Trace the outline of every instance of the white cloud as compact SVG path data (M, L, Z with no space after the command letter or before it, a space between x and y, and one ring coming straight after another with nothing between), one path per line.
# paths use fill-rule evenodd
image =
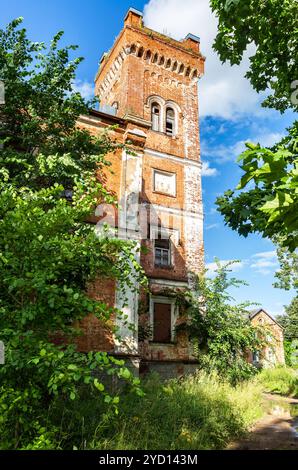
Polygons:
M223 144L213 147L208 145L202 140L201 147L201 153L204 159L205 157L211 158L220 163L224 163L228 161L234 161L239 154L245 149L245 141L239 141L232 145L223 145Z
M214 176L218 175L218 170L216 168L212 168L210 167L208 162L203 162L202 165L202 176Z
M251 267L254 268L264 268L276 266L276 262L266 260L262 259L257 261L256 262L251 264Z
M275 318L286 313L284 306L285 305L281 302L275 302L275 304L273 304L269 310L270 314Z
M214 224L206 225L205 229L208 230L214 229L219 227L219 224L217 223Z
M144 9L144 19L147 26L155 30L165 33L165 23L168 34L177 39L184 38L189 32L201 37L201 52L206 56L205 71L205 77L199 82L200 110L201 116L211 115L233 120L244 113L256 112L261 98L252 88L248 80L244 76L249 66L249 57L253 52L253 46L249 47L249 52L246 53L242 62L239 66L231 66L227 63L222 64L212 46L217 30L217 19L211 11L208 0L150 0Z
M260 143L261 146L267 147L271 147L275 144L279 142L285 135L280 133L270 133L269 131L269 133L261 135L257 135L254 140L252 139L254 142Z
M208 263L204 266L208 271L207 270L207 275L212 278L216 273L218 266L216 262L211 262L213 263ZM245 261L235 261L227 268L233 272L237 272L241 270L245 265ZM219 260L220 265L223 266L227 266L233 260Z
M218 214L218 211L216 207L212 207L210 210L209 214L211 215Z
M73 90L80 93L84 99L90 99L94 97L94 84L93 84L89 82L78 79L76 79L73 84Z
M263 275L267 275L271 274L274 269L275 271L278 266L276 251L269 251L265 252L262 252L254 254L251 258L250 268L257 272L259 274Z
M234 161L246 148L245 143L248 142L260 143L261 146L267 147L271 147L282 139L284 135L280 133L273 133L269 131L265 132L254 136L250 135L247 139L238 141L231 145L220 145L213 147L207 145L203 140L201 144L201 153L204 159L206 157L211 158L220 163L224 163L228 161Z
M252 258L263 258L268 259L275 258L276 260L277 256L276 251L274 250L272 251L260 252L253 255Z

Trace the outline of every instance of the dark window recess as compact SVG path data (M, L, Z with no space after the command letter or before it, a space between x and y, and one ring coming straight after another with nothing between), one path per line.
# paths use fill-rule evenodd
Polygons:
M170 108L169 107L166 111L166 134L172 136L174 135L174 131L175 115L174 111Z
M253 362L259 362L260 360L260 358L259 351L254 351L253 354Z
M169 266L171 265L170 246L170 240L168 239L163 239L159 238L155 240L155 265L158 266Z
M173 135L173 123L171 122L167 122L166 125L166 133L169 135Z
M171 342L171 304L161 303L154 303L154 314L153 337L153 341L157 342L166 343Z
M70 202L72 202L73 198L73 190L69 189L67 189L62 192L63 198L64 196L66 200Z

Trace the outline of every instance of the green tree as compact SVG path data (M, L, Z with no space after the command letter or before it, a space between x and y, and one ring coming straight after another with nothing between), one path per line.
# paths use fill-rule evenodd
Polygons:
M254 52L250 58L250 67L246 75L255 90L259 92L270 90L271 94L265 100L262 105L283 111L289 108L298 109L297 92L298 84L293 83L298 79L298 63L297 59L298 43L297 25L298 9L298 4L296 0L210 0L210 4L218 19L218 32L214 44L214 48L223 62L228 61L232 64L240 64L244 53L249 45L254 45Z
M233 384L240 380L246 379L256 372L256 368L247 362L247 352L260 350L264 344L265 332L264 327L252 325L249 318L249 308L252 304L248 302L236 304L229 292L231 288L238 287L246 283L230 276L230 266L235 262L231 262L222 267L217 260L218 267L214 278L198 277L196 285L194 290L186 293L182 298L186 305L187 321L182 327L187 329L195 347L200 365L208 370L214 369L222 376L229 379Z
M296 122L288 137L271 149L263 148L258 144L246 143L247 150L241 154L238 160L242 162L240 166L244 173L236 189L226 191L224 195L217 198L218 209L224 217L226 224L245 237L250 233L258 232L274 241L278 241L278 245L293 252L298 245L298 158L297 154L298 142L297 132L298 128ZM246 189L249 184L250 189Z
M289 252L289 250L277 244L277 255L280 266L280 268L275 274L276 280L274 284L275 287L287 290L289 290L292 288L298 291L298 256L297 252Z
M0 398L1 448L55 448L56 427L48 421L47 412L56 400L78 400L81 388L88 387L89 394L98 394L100 399L116 407L120 397L110 395L99 377L108 374L115 374L137 387L138 383L120 361L102 352L84 354L77 351L73 343L80 331L78 324L89 312L105 323L113 315L122 314L103 303L90 298L86 292L89 284L97 278L114 278L122 288L144 278L134 256L135 244L106 236L97 237L93 226L85 222L99 202L114 202L114 198L100 182L101 171L108 165L104 155L118 148L105 132L96 138L75 125L80 114L87 114L91 103L85 103L80 94L72 91L72 85L80 59L70 60L74 47L57 48L62 32L56 35L48 49L44 44L30 41L25 29L19 28L22 20L18 19L9 24L5 30L0 30L0 77L5 86L5 103L0 105L0 296L0 337L5 345L5 365L0 366ZM58 335L64 344L56 344Z
M277 318L278 322L283 326L284 330L284 341L285 359L287 365L296 367L298 364L298 297L295 297L289 305L285 307L285 314L281 315Z
M256 50L250 58L250 68L246 75L257 92L270 90L271 94L263 101L263 106L271 107L283 112L287 109L298 110L297 90L298 68L297 54L298 46L297 22L298 4L296 0L211 0L211 7L219 19L218 33L213 46L223 62L228 61L232 64L239 64L248 45L253 44ZM280 237L282 245L292 251L297 247L298 181L298 161L297 157L298 139L298 125L296 121L290 130L288 136L272 148L264 148L257 144L247 143L247 149L239 158L244 175L235 190L230 190L217 200L218 207L228 225L246 237L249 233L258 232L268 238Z
M295 297L290 304L290 305L285 307L285 314L278 317L279 322L284 328L284 338L289 341L298 340L298 297Z

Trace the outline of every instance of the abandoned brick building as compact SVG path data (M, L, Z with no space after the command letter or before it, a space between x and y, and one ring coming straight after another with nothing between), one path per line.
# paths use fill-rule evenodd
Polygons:
M200 273L204 268L203 221L199 127L198 79L203 75L205 58L201 53L199 38L191 34L178 41L144 27L142 13L132 8L126 14L123 28L109 53L103 54L95 81L95 94L100 98L100 111L91 111L88 116L81 116L78 124L95 134L110 126L117 125L111 132L117 142L125 144L132 152L121 150L110 155L113 171L109 176L109 188L115 192L119 201L119 209L114 220L119 236L135 240L141 245L147 247L147 253L136 254L149 280L149 294L127 289L126 296L128 300L123 308L123 296L113 281L100 279L90 289L90 294L100 299L104 298L110 305L121 308L127 316L127 322L134 325L134 331L121 321L117 320L122 340L118 342L108 330L104 330L98 321L89 315L83 323L84 334L79 341L80 350L105 350L124 357L131 362L135 369L140 371L155 370L166 376L175 376L194 371L197 366L191 344L185 332L175 332L175 326L181 320L173 293L190 286L192 273ZM109 209L96 213L99 218L104 214L107 222L111 223ZM137 330L143 334L141 342Z
M250 320L253 325L260 325L268 328L270 332L270 338L268 335L268 344L260 351L249 352L248 361L252 363L257 367L261 367L274 366L278 364L285 364L285 359L283 341L284 341L283 334L283 327L267 312L264 309L260 308L259 309L252 311L249 316Z
M80 348L88 350L104 349L128 356L136 368L147 369L168 369L170 374L184 373L195 368L195 362L188 339L183 333L175 335L174 328L178 315L174 297L164 293L187 287L189 283L189 273L202 271L204 266L203 251L203 215L201 189L201 164L200 159L198 105L198 80L203 74L205 60L200 51L200 42L198 38L190 34L180 42L146 28L141 13L131 8L126 15L123 28L109 53L103 55L95 81L95 93L100 99L100 109L80 118L79 124L94 133L107 126L118 125L113 133L118 142L127 144L133 153L122 150L110 156L114 173L109 176L109 186L117 195L121 205L115 222L122 237L132 238L149 248L149 252L141 255L140 261L148 278L150 293L141 298L138 293L127 290L128 302L124 309L130 323L135 325L135 332L124 325L119 324L122 341L120 345L108 334L103 337L101 327L94 318L87 318L84 323L85 334L80 341ZM113 282L100 280L92 287L92 295L103 297L111 304L122 307L121 296ZM138 337L139 320L148 326L148 336L140 345ZM139 315L143 307L144 314Z

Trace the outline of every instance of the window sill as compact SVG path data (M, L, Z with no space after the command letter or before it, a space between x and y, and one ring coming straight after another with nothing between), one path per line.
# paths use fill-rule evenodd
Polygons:
M154 264L154 268L160 269L164 269L169 271L175 268L174 267L173 265L166 266L162 265Z
M167 137L172 139L176 139L178 138L177 134L175 135L170 135L165 132L161 131L156 131L158 130L149 129L153 132Z
M164 196L170 197L175 199L177 197L176 193L175 195L159 191L153 190L152 193L157 194Z

